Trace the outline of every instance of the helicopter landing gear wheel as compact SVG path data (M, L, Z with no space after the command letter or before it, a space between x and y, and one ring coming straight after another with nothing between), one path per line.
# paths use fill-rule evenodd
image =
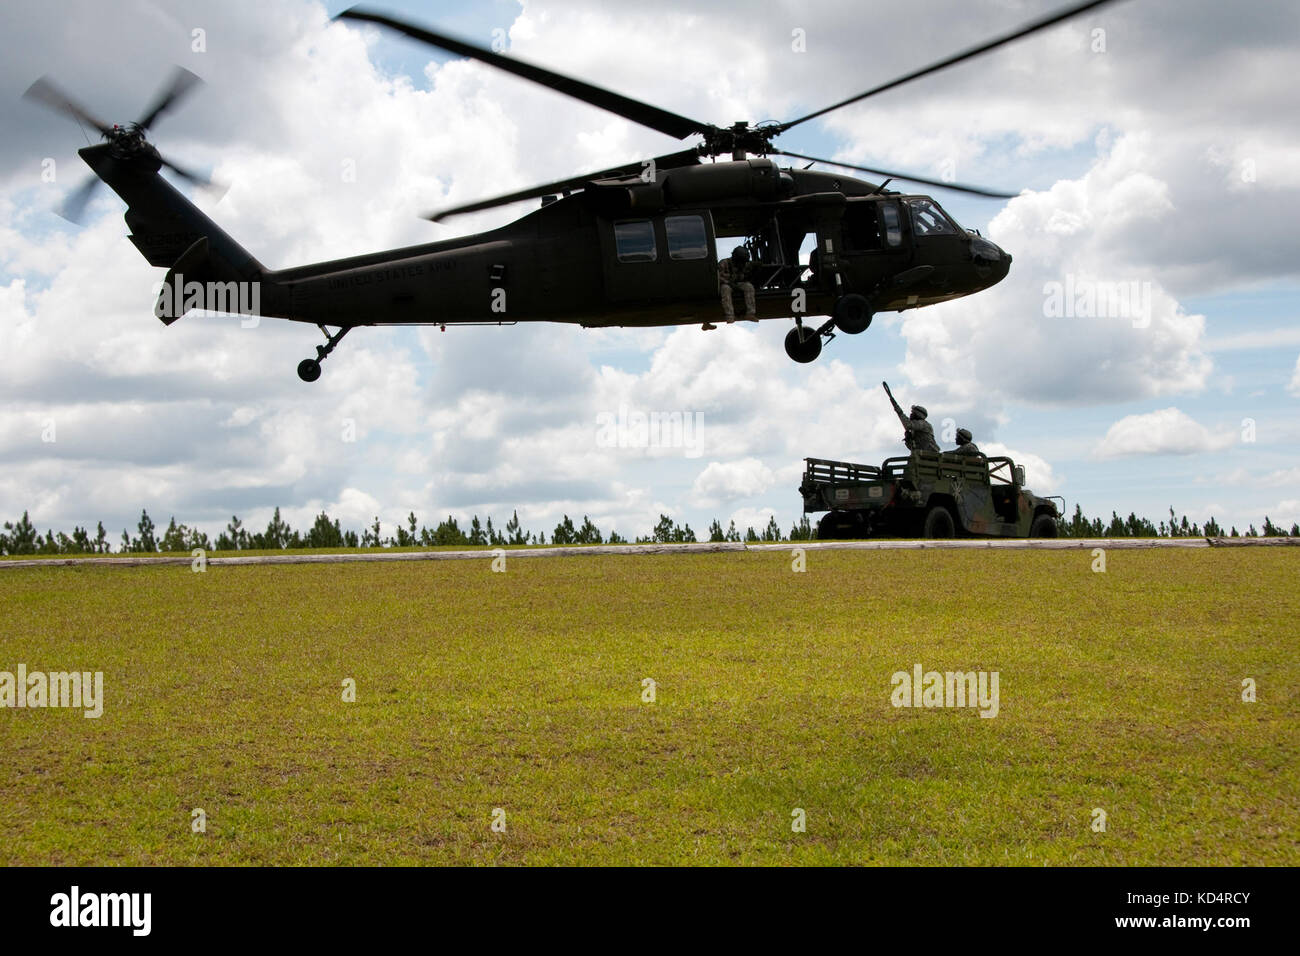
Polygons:
M819 356L822 349L821 337L816 330L806 328L800 324L788 332L785 341L785 349L789 357L793 360L800 363L809 363L813 361Z
M338 343L352 327L341 327L339 331L331 335L323 324L318 326L327 339L326 345L317 347L317 357L313 359L305 359L297 366L297 373L301 380L308 383L314 382L321 377L321 363L334 349Z
M846 334L856 335L866 330L871 324L873 313L869 300L863 295L856 293L850 293L838 298L833 310L834 325L838 330Z

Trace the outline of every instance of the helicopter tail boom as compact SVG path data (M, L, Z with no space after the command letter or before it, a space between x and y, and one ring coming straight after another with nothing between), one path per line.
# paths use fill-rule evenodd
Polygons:
M265 281L268 273L259 261L158 173L158 165L137 157L126 160L115 157L108 143L79 149L79 156L129 205L124 218L130 230L129 238L150 265L169 269L154 312L167 325L194 309L275 316L287 314L288 292L282 285ZM219 294L221 301L213 301L208 292Z

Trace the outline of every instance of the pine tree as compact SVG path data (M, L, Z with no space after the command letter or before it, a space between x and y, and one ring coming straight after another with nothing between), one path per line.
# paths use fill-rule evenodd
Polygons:
M154 522L142 508L142 515L138 527L140 537L138 542L140 551L150 553L157 551L157 543L154 536L155 528Z
M521 545L529 543L529 537L527 533L522 531L516 510L512 512L512 516L505 529L505 535L507 543L514 545Z
M715 518L710 525L709 530L709 542L724 542L725 537L719 521Z
M5 522L4 528L9 532L7 550L9 554L17 555L22 554L32 554L36 552L38 534L34 526L31 522L26 509L17 523Z
M160 543L159 550L166 552L178 552L186 550L186 538L188 529L183 525L178 526L174 516L171 516L168 526Z
M576 537L577 543L584 544L601 544L604 540L601 533L588 516L584 515L583 519L583 523L579 529Z
M572 520L565 514L562 521L555 528L552 538L554 544L561 545L568 545L576 543L576 532Z
M237 516L232 516L231 522L227 525L226 534L234 549L241 550L248 549L250 542L247 531L244 529L240 520Z

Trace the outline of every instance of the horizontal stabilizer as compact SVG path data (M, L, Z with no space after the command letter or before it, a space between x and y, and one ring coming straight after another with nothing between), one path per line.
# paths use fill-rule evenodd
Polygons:
M193 278L200 276L209 259L210 253L208 237L203 236L191 244L179 258L167 273L154 310L156 316L166 325L170 325L185 314L184 291L185 275L189 274Z

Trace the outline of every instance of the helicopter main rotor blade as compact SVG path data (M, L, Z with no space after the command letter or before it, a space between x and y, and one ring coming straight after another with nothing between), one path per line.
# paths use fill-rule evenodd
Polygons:
M101 181L97 176L89 176L73 193L72 191L56 211L58 215L72 223L80 224L87 204Z
M824 159L781 150L771 150L773 154L865 172L891 179L895 179L992 198L1014 198L1017 194L1004 192L976 186L951 182L938 181L909 174L876 169L834 160Z
M92 126L103 135L109 135L111 127L82 107L59 89L46 77L42 77L33 83L23 94L23 98L50 108Z
M346 19L373 23L397 30L412 38L461 56L467 56L619 115L631 121L679 139L698 133L706 133L714 128L711 124L703 123L515 58L504 56L471 43L415 26L385 15L354 7L337 15L336 19Z
M900 86L918 78L935 73L961 62L968 60L1083 13L1110 3L1115 0L1088 0L1037 20L1032 21L1009 33L909 73L859 94L792 121L780 124L777 132L783 132L795 126L880 93Z
M147 130L163 113L172 108L196 86L203 84L201 78L187 69L177 66L171 81L159 95L152 106L143 115L136 125Z
M691 149L649 160L534 187L513 193L439 211L423 217L437 223L456 215L488 209L564 191L588 187L601 180L626 178L639 175L651 165L661 170L698 164L698 150Z

